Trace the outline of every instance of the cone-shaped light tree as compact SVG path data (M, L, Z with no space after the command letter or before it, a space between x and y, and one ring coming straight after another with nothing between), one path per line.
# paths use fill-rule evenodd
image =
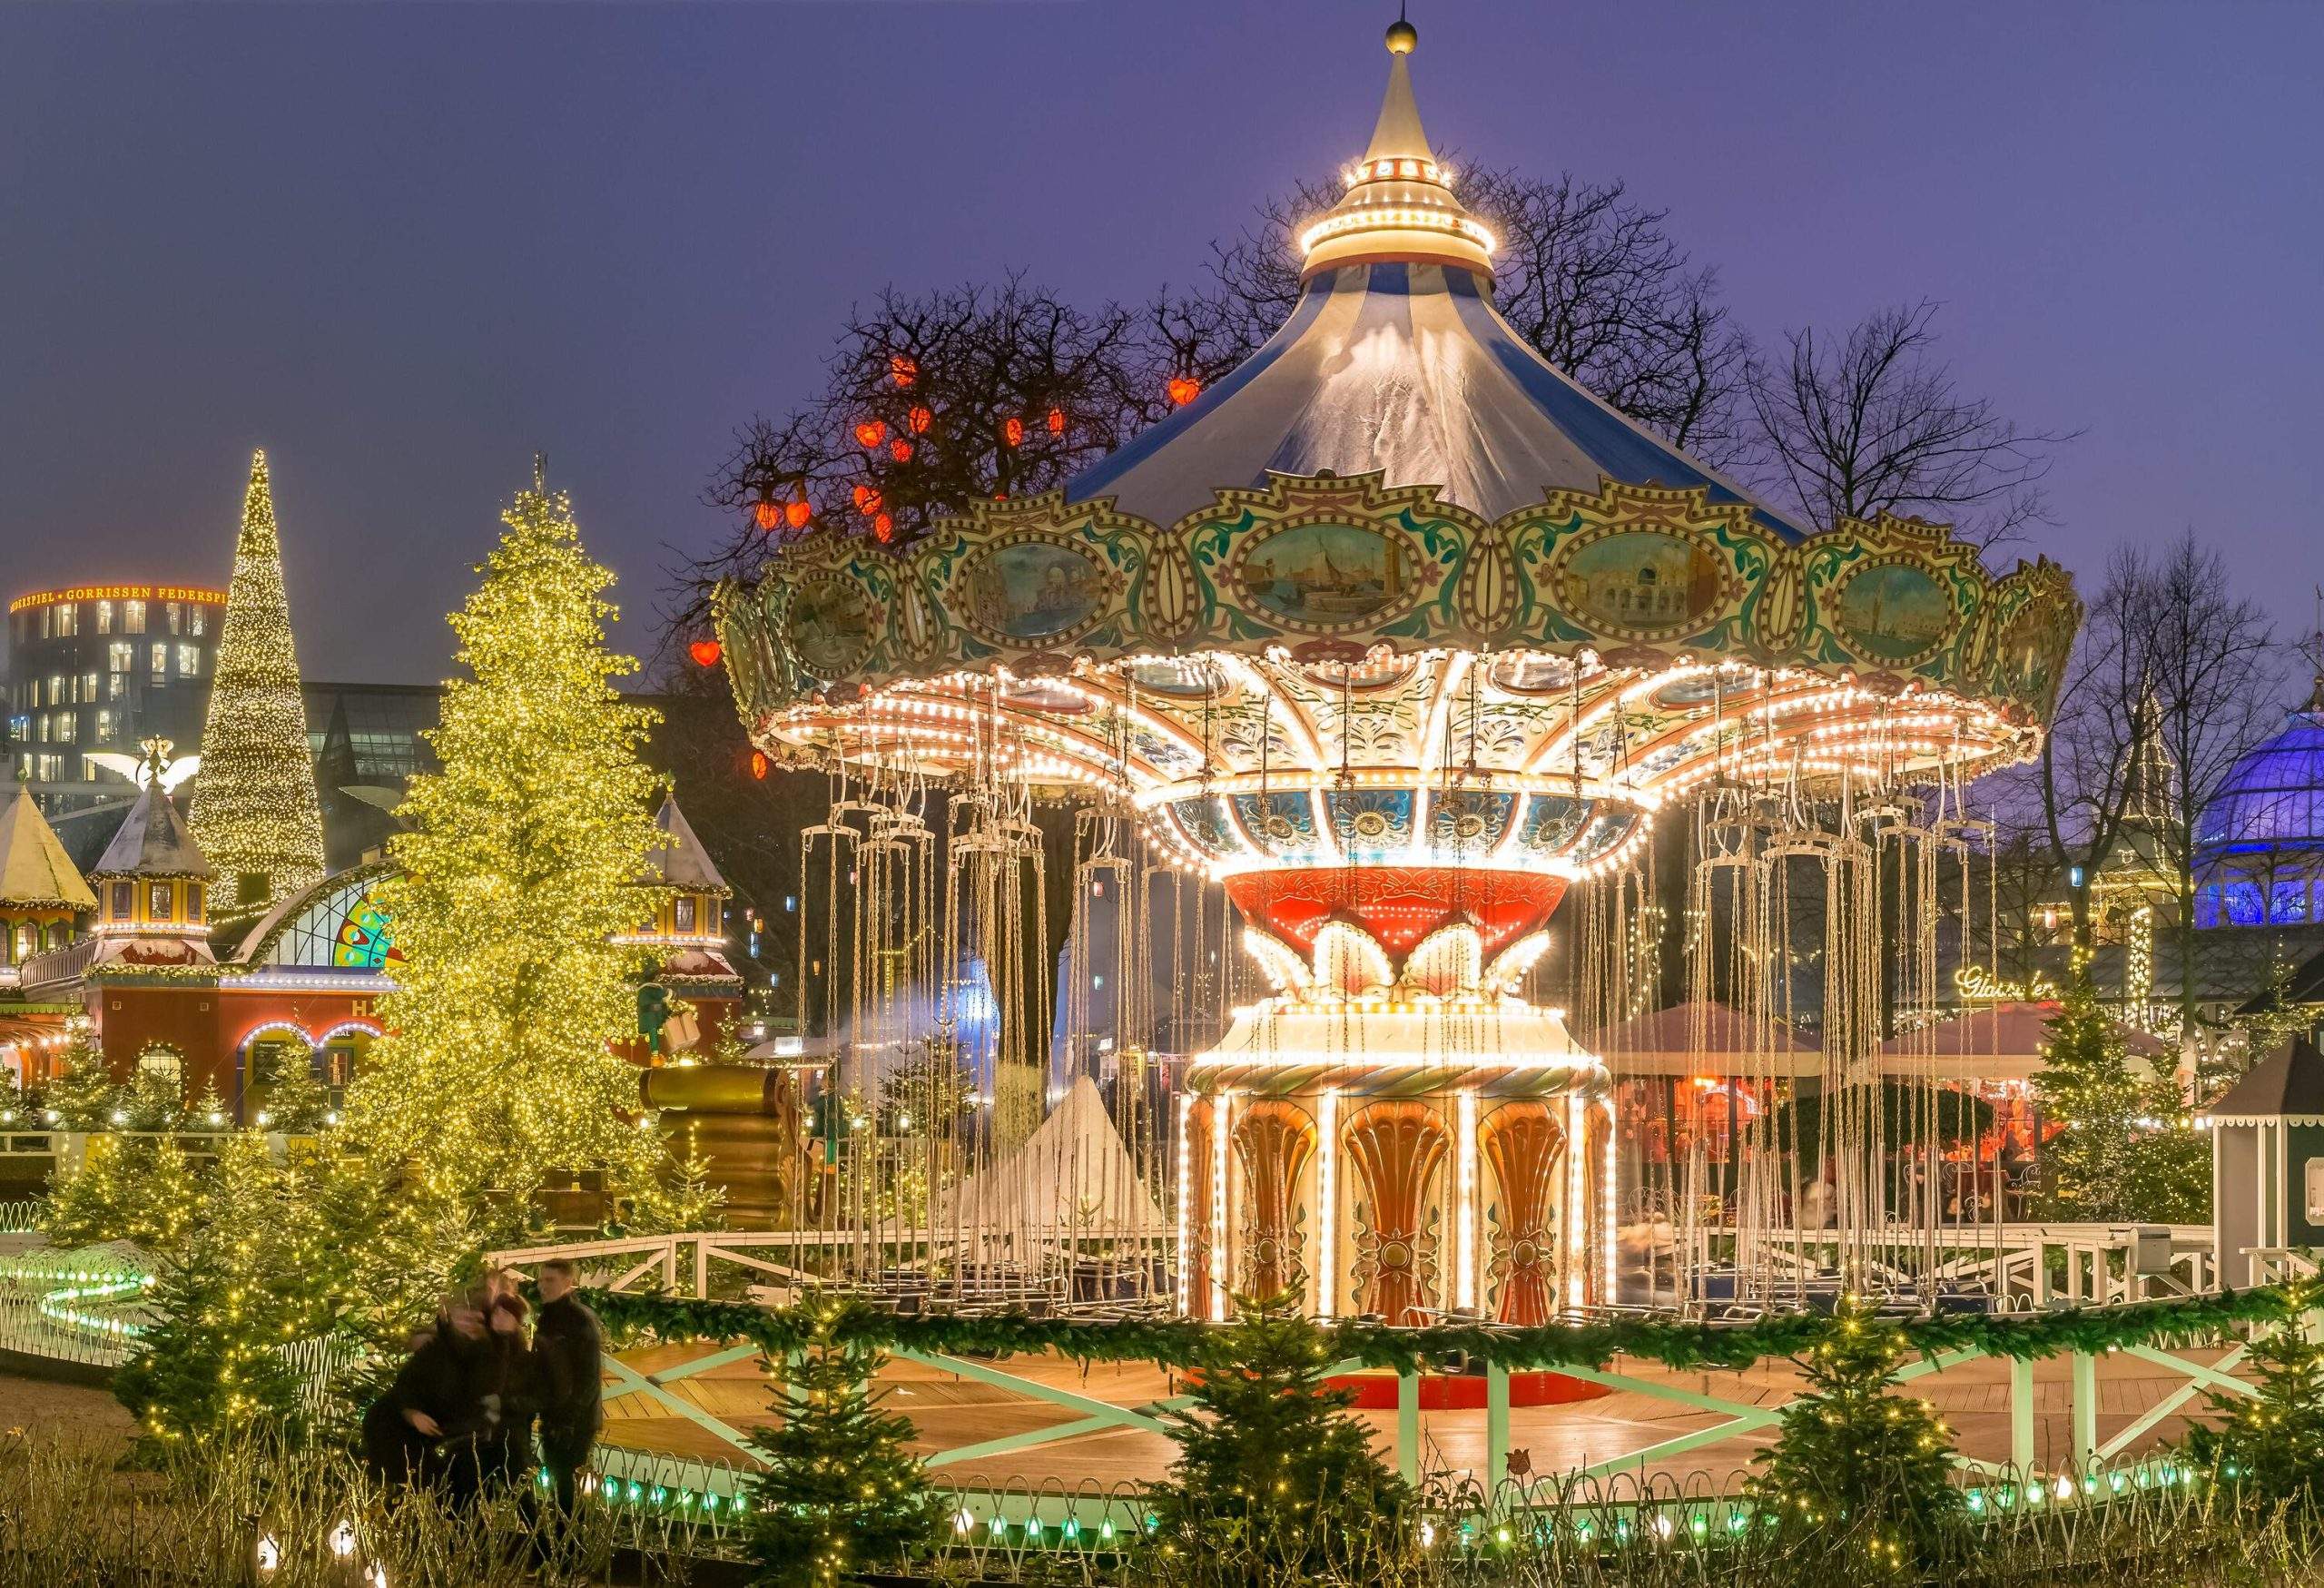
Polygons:
M262 450L253 457L201 751L189 818L197 843L222 880L213 909L221 915L258 913L319 879L326 870L320 815L266 460Z
M635 1158L641 1133L620 1123L615 1110L636 1108L636 1072L608 1044L635 1031L636 951L610 941L635 931L643 903L635 883L659 835L653 819L656 780L637 757L654 713L625 700L610 682L637 664L606 648L612 575L582 550L567 499L537 482L503 517L507 528L464 609L451 618L466 675L448 684L432 743L442 770L412 779L389 851L401 873L382 890L402 958L396 992L382 1000L383 1037L350 1093L349 1125L371 1155L409 1161L438 1194L500 1191L499 1206L519 1209L547 1172L621 1167Z

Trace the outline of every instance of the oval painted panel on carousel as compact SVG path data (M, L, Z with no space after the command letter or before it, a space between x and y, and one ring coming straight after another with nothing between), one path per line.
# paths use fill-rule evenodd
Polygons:
M1347 524L1300 524L1265 536L1251 544L1239 564L1239 582L1248 599L1267 615L1293 626L1319 630L1364 626L1405 606L1417 574L1412 551L1398 538L1374 529Z
M1579 542L1561 557L1553 585L1569 613L1605 631L1645 636L1667 636L1697 627L1720 603L1723 584L1718 561L1710 547L1689 538L1659 530L1626 528Z
M869 656L874 642L872 606L856 583L833 574L805 578L793 591L783 630L797 664L812 677L833 681L862 665Z
M1079 629L1097 613L1106 597L1106 575L1089 556L1075 548L1044 541L1019 541L978 552L962 569L954 590L955 608L966 621L992 639L1024 642L1049 639Z
M1954 626L1955 609L1951 597L1930 572L1908 562L1876 562L1859 567L1840 584L1832 605L1833 621L1849 647L1861 656L1892 664L1908 663L1925 658L1943 647Z

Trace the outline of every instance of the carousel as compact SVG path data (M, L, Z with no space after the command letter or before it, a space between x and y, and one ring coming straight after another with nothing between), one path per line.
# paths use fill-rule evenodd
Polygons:
M1305 229L1303 295L1275 338L1188 404L1059 490L985 505L900 548L820 528L783 545L758 581L723 591L719 638L749 735L771 758L832 775L832 818L805 836L803 962L826 974L801 1011L835 1096L864 1100L817 1127L823 1173L797 1217L846 1239L862 1282L968 1298L1049 1275L1057 1296L1137 1294L1214 1319L1243 1297L1293 1293L1315 1316L1538 1322L1616 1299L1618 1224L1717 1222L1732 1294L1772 1294L1797 1271L1767 1240L1817 1182L1843 1272L1894 1250L1896 1094L1939 1084L1897 1012L1935 1008L1943 923L1967 916L1952 880L1974 871L1969 778L2035 749L2080 611L2067 577L2044 561L1996 577L1944 528L1905 519L1802 526L1594 398L1521 340L1492 306L1494 241L1423 135L1409 72L1414 34L1399 24L1379 120L1334 208ZM1718 1185L1674 1149L1649 1185L1620 1183L1616 1081L1594 1039L1652 1008L1651 830L1676 821L1692 833L1684 938L1691 993L1735 1012L1722 1082L1756 1098L1799 1078L1794 1027L1812 1003L1819 1109L1808 1152L1756 1107ZM1047 899L1041 804L1069 801L1076 927L1059 967L1043 951ZM1091 899L1115 912L1104 935L1079 928Z

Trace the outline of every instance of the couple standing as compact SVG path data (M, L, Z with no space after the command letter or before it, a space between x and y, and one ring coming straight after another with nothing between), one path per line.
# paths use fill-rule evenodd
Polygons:
M526 1332L527 1308L512 1273L498 1269L477 1286L445 1297L433 1328L420 1337L390 1388L368 1410L363 1423L366 1461L389 1483L442 1484L458 1503L470 1501L488 1488L522 1482L534 1465L534 1423L537 1417L540 1460L551 1477L560 1514L571 1514L577 1482L602 1422L601 1327L575 1294L578 1268L569 1258L552 1258L539 1269L540 1314L528 1342Z

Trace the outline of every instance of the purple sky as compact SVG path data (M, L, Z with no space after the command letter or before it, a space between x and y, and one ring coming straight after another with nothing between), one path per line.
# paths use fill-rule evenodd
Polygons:
M642 617L668 542L699 545L715 527L695 495L735 422L803 394L850 300L1026 269L1074 295L1137 297L1197 275L1209 238L1239 226L1256 198L1361 152L1384 76L1379 4L765 4L745 6L17 6L0 8L0 524L6 590L93 579L225 580L249 448L271 451L303 660L310 676L400 679L440 675L453 607L538 447ZM2284 629L2306 628L2324 551L2315 523L2319 369L2324 369L2322 6L2301 4L1703 5L1423 3L1414 80L1433 140L1470 160L1625 179L1724 280L1738 317L1761 337L1924 295L1944 300L1947 348L1965 382L2034 428L2084 429L2049 481L2060 522L2034 544L2093 578L2114 542L2198 528L2230 552Z

